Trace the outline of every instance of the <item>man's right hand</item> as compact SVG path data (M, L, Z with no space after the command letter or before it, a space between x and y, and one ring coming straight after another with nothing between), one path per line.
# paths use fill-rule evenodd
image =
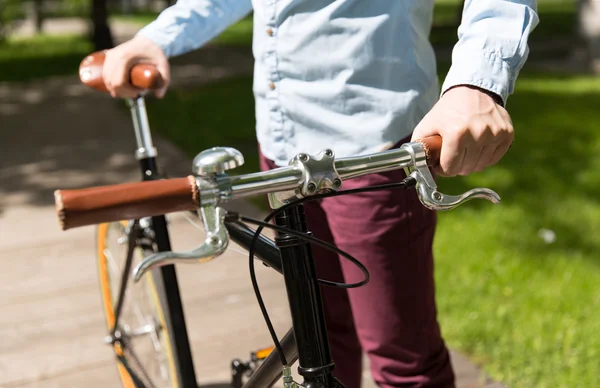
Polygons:
M139 95L139 91L130 84L130 71L133 66L140 63L151 64L156 66L164 81L164 87L154 92L158 98L162 98L165 94L170 82L170 69L168 59L160 47L149 39L142 36L137 36L132 39L114 48L107 51L103 68L103 78L107 89L113 97L134 98Z

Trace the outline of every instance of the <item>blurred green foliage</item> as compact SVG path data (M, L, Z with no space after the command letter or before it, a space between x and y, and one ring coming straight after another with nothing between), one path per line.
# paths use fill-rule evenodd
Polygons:
M47 15L49 17L89 17L90 13L91 0L62 0L60 3L60 7L56 8L56 10L53 14L52 12Z
M600 79L592 76L550 74L529 71L526 66L519 77L514 95L509 98L507 106L516 129L516 141L506 157L495 167L471 176L440 180L441 190L455 194L476 186L492 187L500 193L504 202L497 206L473 201L451 212L440 213L435 246L438 307L443 333L450 346L466 353L495 378L512 387L600 387L600 241L597 237L600 233ZM165 100L148 102L152 127L186 151L191 158L201 150L217 145L233 146L244 152L246 163L239 172L256 171L258 163L251 76L223 81L196 89L170 91ZM61 73L75 73L78 63L91 48L85 37L40 37L25 40L11 39L0 50L0 80L21 80ZM569 41L575 30L575 0L539 0L540 23L530 40L534 43ZM456 40L456 17L460 0L437 0L432 41L439 47L450 47ZM252 21L247 17L216 40L212 44L247 46L251 45ZM153 12L120 17L145 24L156 16ZM439 67L439 78L444 77L448 65L442 61ZM530 61L538 55L533 48ZM554 239L546 239L548 233L554 234Z
M17 0L0 0L0 44L4 42L8 36L10 31L11 23L20 16L22 16L21 5L21 1Z

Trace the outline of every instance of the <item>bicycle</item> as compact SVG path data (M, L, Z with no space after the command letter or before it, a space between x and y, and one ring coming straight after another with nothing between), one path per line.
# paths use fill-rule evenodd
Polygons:
M283 375L284 388L298 387L291 374L291 365L298 360L298 372L304 380L302 386L309 388L338 388L344 386L331 374L335 366L330 354L320 291L321 285L351 288L367 284L369 277L367 269L350 255L309 235L303 207L305 201L368 190L415 187L421 204L433 210L449 210L472 198L483 198L497 204L500 200L498 194L488 189L473 189L459 196L446 195L439 192L428 167L438 162L442 138L434 137L404 144L400 148L369 155L336 159L332 150L326 149L317 155L299 154L287 166L268 171L234 176L226 172L244 163L243 155L231 147L216 147L200 152L193 161L193 175L182 178L159 179L156 165L156 151L152 144L143 96L130 100L138 148L136 154L143 172L142 182L73 190L57 190L54 196L62 230L99 223L99 236L112 226L118 230L127 246L115 307L109 286L102 289L110 335L106 340L114 348L122 381L125 387L153 387L155 382L137 359L131 344L137 336L153 333L154 342L164 340L164 358L158 357L161 382L173 387L197 387L174 267L176 263L203 263L216 258L227 249L230 238L248 251L251 278L258 302L275 346L253 354L250 361L233 360L232 367L232 388L261 388L273 386ZM282 274L285 282L293 326L280 341L273 330L254 275L254 258ZM194 250L181 253L171 252L164 214L175 212L195 212L199 210L206 230L206 240ZM362 281L349 285L317 279L310 244L318 244L336 251L361 269L365 277ZM125 293L130 278L138 284L146 280L153 297L154 314L153 321L136 330L127 325L120 325ZM221 205L232 199L268 194L273 212L263 221L226 211ZM406 171L406 180L395 184L340 191L343 180L367 174L402 168ZM80 77L86 85L105 91L101 78L102 53L94 53L82 62ZM131 84L147 91L161 86L162 81L156 69L149 65L136 65L131 72ZM277 235L274 241L260 235L264 228L276 229ZM140 254L132 270L136 248ZM246 224L258 225L255 231ZM107 268L101 268L100 273L107 273Z

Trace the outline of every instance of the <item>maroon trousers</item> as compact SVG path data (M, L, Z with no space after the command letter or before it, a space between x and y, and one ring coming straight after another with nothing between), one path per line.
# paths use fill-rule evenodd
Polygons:
M305 206L309 230L317 237L336 245L362 262L370 272L370 281L366 286L348 290L323 286L322 291L331 350L336 367L334 373L348 388L359 388L361 384L363 350L368 355L372 376L379 387L454 387L454 377L447 349L442 339L436 316L432 246L436 221L435 213L423 207L418 200L414 189L406 190L401 188L342 196L309 202ZM319 278L343 282L356 282L363 278L362 272L345 259L314 245L313 250ZM401 181L406 176L399 170L352 179L344 182L342 190ZM263 170L275 168L275 163L261 155L261 166Z

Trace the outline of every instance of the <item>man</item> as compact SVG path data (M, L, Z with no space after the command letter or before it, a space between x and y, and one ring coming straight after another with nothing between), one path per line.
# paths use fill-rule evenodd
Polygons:
M104 70L105 83L113 96L132 97L138 93L128 83L128 69L139 61L155 64L168 84L156 94L163 96L169 84L168 58L199 47L254 9L254 91L256 103L257 135L261 150L262 169L285 165L299 152L314 154L330 146L338 156L365 154L390 148L412 139L438 134L443 137L439 174L449 176L471 174L498 162L513 142L513 126L504 105L528 54L527 38L538 22L536 0L466 0L451 68L439 92L434 53L428 39L435 0L180 0L130 41L108 52ZM368 353L373 377L380 387L454 387L454 376L436 318L432 247L436 215L420 205L413 191L389 190L327 199L305 206L309 224L316 236L329 241L361 260L372 274L368 286L348 291L323 287L326 315L336 375L349 388L359 388L361 378L361 351ZM352 265L315 247L319 277L350 282L361 278ZM344 188L401 181L404 173L396 171L345 181Z

